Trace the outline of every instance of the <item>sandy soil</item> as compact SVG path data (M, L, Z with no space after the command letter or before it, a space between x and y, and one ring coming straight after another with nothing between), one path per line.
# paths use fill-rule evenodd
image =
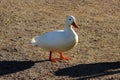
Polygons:
M119 80L120 78L120 0L0 0L0 80ZM69 51L64 53L64 55L73 59L69 61L63 61L59 60L59 62L55 63L48 61L49 52L43 50L37 47L32 46L30 43L31 37L42 34L46 32L64 28L64 21L67 15L72 15L76 17L77 23L79 25L79 29L75 29L79 37L79 41L78 45ZM59 58L59 56L56 52L54 55L55 58Z

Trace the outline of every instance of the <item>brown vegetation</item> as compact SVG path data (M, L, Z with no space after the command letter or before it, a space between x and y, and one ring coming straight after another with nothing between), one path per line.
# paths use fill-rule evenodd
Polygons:
M105 80L107 79L112 80L116 80L120 79L120 0L0 0L0 80L56 80L69 80L76 79L101 80ZM75 29L79 37L79 41L78 45L69 51L64 53L66 57L67 56L73 59L69 61L63 61L59 60L59 62L55 63L48 61L49 52L47 52L37 47L32 46L30 43L31 37L42 34L46 32L58 29L63 29L64 25L64 21L67 15L72 15L76 17L76 21L79 26L79 29ZM58 58L58 54L55 54L55 57Z

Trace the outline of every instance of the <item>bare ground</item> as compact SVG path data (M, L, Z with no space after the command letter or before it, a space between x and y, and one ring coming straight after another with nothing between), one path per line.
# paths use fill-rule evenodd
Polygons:
M0 0L0 80L120 80L120 0ZM79 29L75 29L79 37L79 41L78 45L69 51L64 53L66 57L70 57L73 59L69 61L63 61L59 60L59 62L55 63L48 61L49 53L37 47L32 46L30 43L31 37L42 34L46 32L58 29L63 29L64 25L64 21L67 15L72 15L76 17L77 23L79 25ZM54 57L59 59L59 55L56 53Z

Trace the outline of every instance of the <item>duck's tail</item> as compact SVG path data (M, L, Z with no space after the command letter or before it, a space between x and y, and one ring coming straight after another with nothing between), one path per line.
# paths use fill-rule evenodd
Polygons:
M37 45L37 39L36 41L37 36L33 38L32 37L31 43L33 46Z

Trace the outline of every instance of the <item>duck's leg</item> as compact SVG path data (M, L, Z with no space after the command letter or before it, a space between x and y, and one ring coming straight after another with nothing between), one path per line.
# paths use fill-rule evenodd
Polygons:
M50 51L50 53L49 60L53 62L57 62L57 60L52 58L52 51Z
M64 57L62 52L60 52L60 59L65 60L70 60L70 58L66 58Z

